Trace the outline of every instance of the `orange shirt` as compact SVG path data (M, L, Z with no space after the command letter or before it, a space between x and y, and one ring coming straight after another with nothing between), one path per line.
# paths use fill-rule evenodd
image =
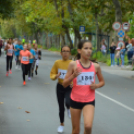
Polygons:
M77 60L76 63L77 63L77 67L81 68L82 70L81 74L76 77L73 81L73 88L71 94L71 99L78 102L90 102L94 100L95 100L95 90L92 90L90 87L91 83L94 82L95 82L95 77L96 73L95 68L93 63L91 61L91 64L89 68L86 68L82 67L82 66L79 60Z
M27 51L22 50L20 51L21 59L21 63L24 64L29 64L29 58L31 54L30 51L26 50Z

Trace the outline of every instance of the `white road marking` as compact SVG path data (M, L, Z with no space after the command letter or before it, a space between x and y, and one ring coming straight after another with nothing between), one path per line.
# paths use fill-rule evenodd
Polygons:
M111 98L97 91L96 92L97 94L115 103L128 110L134 112L134 109L131 108L127 106L122 103Z

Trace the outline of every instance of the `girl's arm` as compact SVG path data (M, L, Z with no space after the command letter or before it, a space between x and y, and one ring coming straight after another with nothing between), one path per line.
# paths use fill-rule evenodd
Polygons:
M8 45L5 46L5 52L8 48Z
M58 73L57 63L55 62L51 70L50 75L50 79L55 80L60 76L60 73Z
M34 55L33 57L33 54L30 54L29 58L32 59L33 59Z
M77 77L81 73L81 69L78 68L75 68L76 65L76 61L72 61L72 62L71 61L68 67L67 73L64 79L64 77L63 86L65 88L71 84L74 78ZM74 68L75 68L75 69Z
M101 71L100 65L95 63L94 65L95 65L97 77L98 77L99 82L100 83L96 84L93 82L90 86L90 88L94 90L101 87L105 85L105 82L102 74Z

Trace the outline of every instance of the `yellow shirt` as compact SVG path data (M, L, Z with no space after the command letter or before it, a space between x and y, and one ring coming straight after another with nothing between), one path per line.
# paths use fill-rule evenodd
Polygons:
M50 79L55 80L56 80L56 76L60 71L61 74L58 80L58 83L62 84L64 79L67 72L68 67L69 63L73 60L68 60L66 61L62 60L59 60L55 61L55 62L51 70L50 75Z

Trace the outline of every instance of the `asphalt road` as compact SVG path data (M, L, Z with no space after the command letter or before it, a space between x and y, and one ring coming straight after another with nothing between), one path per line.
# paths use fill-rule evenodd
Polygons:
M47 52L49 51L44 51L42 56L42 60L40 62L38 74L39 75L35 76L31 81L27 81L26 87L22 85L22 76L21 71L15 70L15 60L13 60L13 65L12 74L7 77L5 76L6 72L6 62L4 56L0 57L0 134L57 134L57 128L59 124L58 108L55 90L56 85L56 81L50 80L49 75L52 66L54 61L61 58L57 53ZM112 74L107 71L106 73L102 66L103 74L105 79L106 85L102 88L96 90L96 104L94 121L93 128L93 134L134 134L134 80L116 75L117 74ZM65 115L65 125L64 134L71 134L72 127L71 126L71 120L67 116L67 110ZM81 134L83 134L83 117L81 123ZM26 113L25 111L29 111L31 113Z

